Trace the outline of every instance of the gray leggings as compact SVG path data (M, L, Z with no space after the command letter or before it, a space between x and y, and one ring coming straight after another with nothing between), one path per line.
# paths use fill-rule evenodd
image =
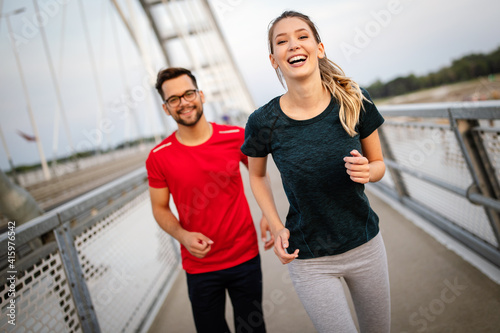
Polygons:
M351 294L361 332L386 333L390 331L390 297L388 271L386 253L382 237L380 233L368 242L356 248L341 254L310 259L294 260L288 265L291 279L298 295L315 327L318 332L339 333L357 332L340 278L344 278Z

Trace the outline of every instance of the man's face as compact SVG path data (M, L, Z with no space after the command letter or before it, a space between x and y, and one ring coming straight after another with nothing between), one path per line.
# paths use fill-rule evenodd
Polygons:
M171 106L167 103L164 102L163 107L166 113L172 116L173 118L178 124L186 126L194 126L203 115L203 110L204 96L202 91L198 91L193 101L187 101L184 97L180 99L179 105L175 106ZM190 77L186 75L182 75L178 77L166 81L162 84L162 88L166 101L173 96L181 96L190 90L196 90L196 88Z

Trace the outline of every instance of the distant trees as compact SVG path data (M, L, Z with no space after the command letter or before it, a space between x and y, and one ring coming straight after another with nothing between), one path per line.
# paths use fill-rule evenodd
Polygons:
M500 73L500 47L488 54L471 54L453 61L450 66L442 68L436 72L421 76L416 76L412 74L404 77L398 77L388 82L384 83L378 80L367 87L372 97L377 98L395 96L411 92L422 89L435 87L440 85L453 83L470 80L481 76L485 76L496 73Z

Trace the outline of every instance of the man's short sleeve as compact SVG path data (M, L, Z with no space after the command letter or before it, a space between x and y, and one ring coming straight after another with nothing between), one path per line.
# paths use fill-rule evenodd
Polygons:
M245 129L245 140L240 150L247 156L252 157L263 157L267 156L270 152L269 147L270 130L266 130L266 128L259 122L259 118L257 114L258 110L249 116Z
M360 115L359 122L357 126L357 130L360 135L360 139L363 139L367 137L371 134L379 127L384 123L384 119L373 102L369 94L365 89L361 88L363 95L370 101L363 100L364 109L361 110Z
M148 177L149 186L155 188L164 188L168 187L168 186L167 182L158 165L156 160L153 155L152 157L153 152L151 152L147 160L146 161L146 166Z

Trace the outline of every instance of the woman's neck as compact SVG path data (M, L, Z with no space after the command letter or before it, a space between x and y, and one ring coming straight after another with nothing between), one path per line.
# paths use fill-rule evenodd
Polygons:
M319 77L315 77L308 80L287 82L288 91L281 98L280 102L283 112L292 118L300 120L312 118L324 111L329 104L331 99L329 91L324 88L320 78Z

